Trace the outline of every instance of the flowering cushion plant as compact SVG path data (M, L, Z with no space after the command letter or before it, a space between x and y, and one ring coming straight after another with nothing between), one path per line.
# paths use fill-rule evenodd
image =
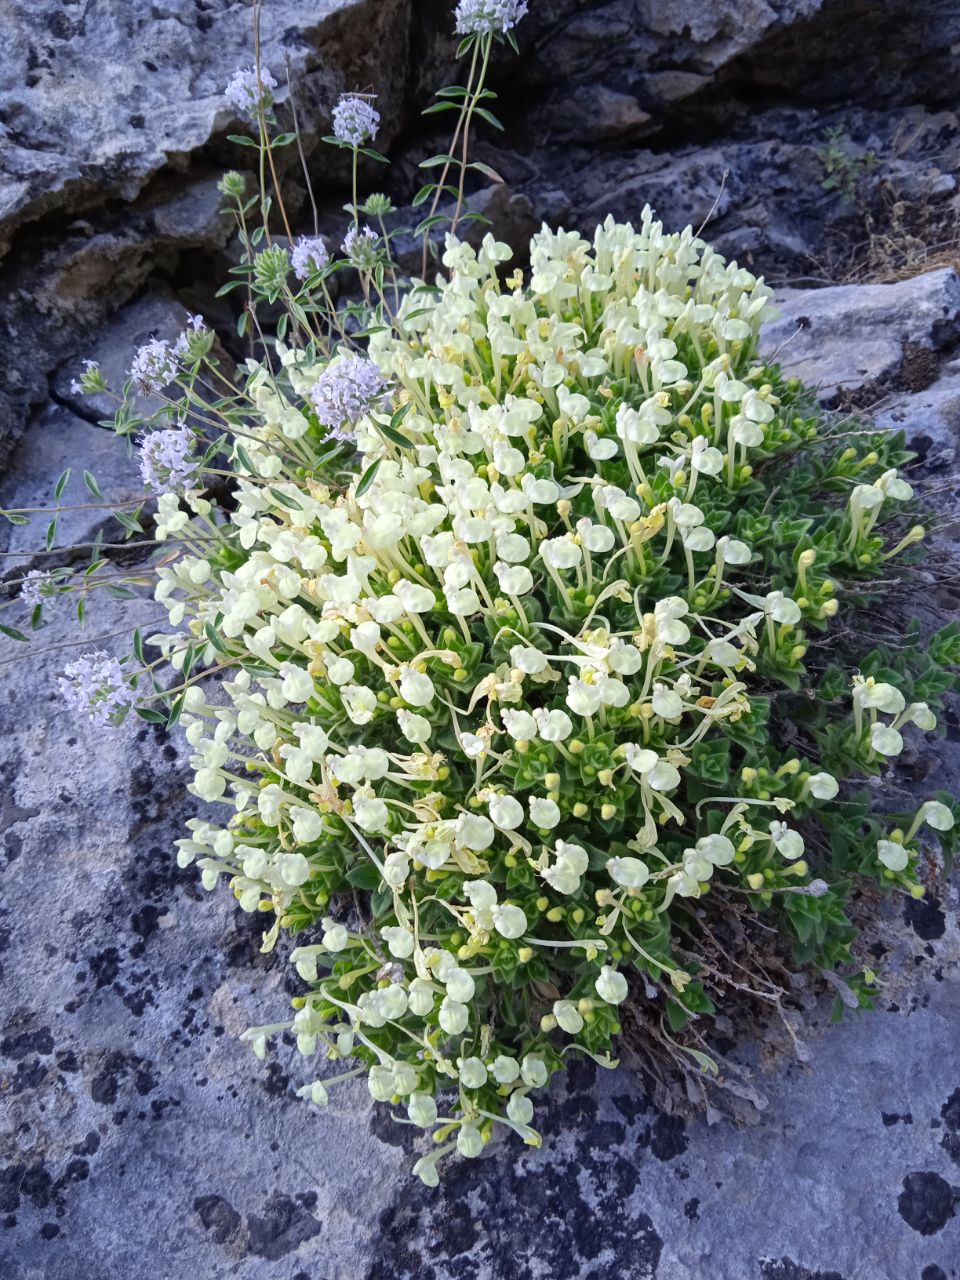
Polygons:
M908 651L894 670L884 652L830 666L818 649L846 595L854 609L888 560L923 537L900 518L911 501L900 438L880 433L844 444L798 385L756 354L773 291L691 232L669 234L646 208L637 226L607 220L592 237L546 227L531 241L528 271L508 268L511 250L488 234L475 246L448 234L435 284L387 284L389 237L370 231L370 254L333 261L320 236L248 254L250 295L285 303L288 318L262 358L247 358L228 396L203 390L223 377L201 321L175 345L152 343L132 371L141 392L172 384L161 424L140 447L164 553L155 594L169 612L169 629L136 641L125 667L97 652L68 667L64 692L104 723L135 709L148 720L180 720L193 751L193 792L222 813L191 821L178 860L197 865L208 890L226 879L244 911L264 914L267 951L283 930L296 936L291 958L305 984L290 1018L246 1033L260 1055L279 1030L328 1063L300 1093L323 1106L333 1082L363 1074L373 1096L434 1139L415 1168L431 1184L446 1153L478 1156L498 1125L537 1145L532 1096L575 1053L612 1066L625 1008L705 1078L720 1071L709 1051L709 1017L737 987L747 955L718 966L715 933L724 915L767 917L797 961L844 977L854 1003L869 1004L872 976L856 969L847 903L854 875L920 894L921 839L930 827L951 847L952 801L934 796L901 823L879 820L837 780L882 770L902 749L906 727L928 733L960 652L954 629ZM368 321L360 338L325 304L329 275L349 263L358 274ZM358 152L380 120L362 98L340 107L340 140ZM227 456L231 505L215 507L203 479ZM165 689L145 651L152 648L180 675ZM30 583L32 603L63 588L57 579ZM491 4L471 6L478 23L498 16ZM116 425L139 425L127 400Z

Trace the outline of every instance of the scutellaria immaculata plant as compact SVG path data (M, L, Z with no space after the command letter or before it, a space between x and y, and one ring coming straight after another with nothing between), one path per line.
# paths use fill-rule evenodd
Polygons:
M191 791L221 814L191 821L178 862L197 866L207 890L226 880L243 910L264 916L266 952L287 932L303 987L290 1016L246 1033L260 1057L279 1031L292 1031L301 1054L325 1062L300 1094L322 1107L336 1082L364 1075L372 1096L432 1138L415 1171L432 1185L447 1154L477 1157L499 1126L537 1146L532 1095L578 1053L612 1067L626 1011L662 1051L706 1081L722 1073L710 1051L710 1018L747 983L781 1013L782 994L747 953L730 958L716 940L727 916L764 922L787 958L842 983L847 1003L870 1005L874 978L855 957L850 890L871 881L920 897L927 831L951 853L954 801L938 794L909 812L879 815L844 780L884 772L904 747L904 731L931 732L960 657L958 628L856 658L828 644L836 618L877 598L888 561L919 546L901 436L840 432L800 385L759 356L758 333L774 308L771 288L687 230L669 234L647 208L636 226L607 219L591 238L545 227L530 243L529 269L507 267L513 251L489 234L473 245L447 233L434 281L406 280L391 260L385 197L358 204L358 159L380 123L369 99L350 94L335 108L332 141L353 151L354 195L340 259L316 233L285 244L248 226L271 202L233 173L222 181L245 247L235 284L249 292L241 333L252 333L258 305L282 304L282 319L228 385L210 330L196 317L175 344L153 341L138 353L113 426L136 439L150 504L116 509L131 536L145 537L145 510L160 551L155 590L170 626L135 642L123 660L95 651L66 668L64 696L104 725L134 713L156 724L181 723L193 752ZM440 93L459 118L433 207L450 195L454 230L464 201L467 138L495 38L510 33L525 4L460 2L455 18L473 62L468 89ZM228 96L259 122L262 173L278 84L257 69L238 73ZM26 575L22 598L38 624L48 603L76 588L68 569ZM102 578L117 586L107 552L95 548L80 603ZM355 300L334 308L328 279L352 269ZM161 395L163 409L142 419L139 394ZM81 379L89 393L107 389L95 365ZM229 503L211 496L226 472Z

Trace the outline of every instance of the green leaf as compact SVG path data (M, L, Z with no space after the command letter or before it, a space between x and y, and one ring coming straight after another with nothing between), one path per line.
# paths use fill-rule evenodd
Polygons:
M288 495L283 493L277 489L270 487L269 492L280 505L288 509L299 511L303 510L302 505L297 501Z
M421 114L425 116L451 110L456 111L462 110L454 101L440 101L423 110ZM478 115L482 109L476 108Z
M71 468L67 467L60 475L57 481L54 492L55 499L59 500L65 489L71 475Z
M377 459L367 468L357 486L356 491L356 497L360 497L367 492L379 468L382 459Z
M213 626L210 622L206 622L204 628L205 634L209 642L218 652L226 654L229 653L229 649L222 639L217 633Z
M142 634L138 626L134 631L132 639L132 644L134 656L142 665L146 665L146 660L144 652Z
M418 190L411 203L413 207L418 207L425 202L436 188L436 184L426 184Z
M498 130L504 131L504 126L494 114L487 109L482 107L476 107L475 114L479 116Z
M378 424L378 429L386 438L399 447L407 449L413 449L414 445L407 437L387 424Z
M705 1053L687 1046L683 1046L683 1051L695 1061L703 1073L711 1075L715 1077L719 1076L719 1067L715 1060L709 1055Z
M441 214L434 214L422 220L415 229L414 236L420 236L434 225L448 221L447 215Z
M49 524L46 532L45 543L46 550L51 550L56 540L57 527L59 518L55 517Z
M0 623L0 633L1 633L16 641L28 643L28 637L17 629L4 624Z
M149 708L136 708L136 714L143 720L155 724L165 725L167 721L167 717L161 713Z
M244 135L227 135L227 140L237 145L258 149L260 145L258 141Z
M363 863L351 869L346 876L348 883L361 890L372 891L380 886L381 880L378 870L372 863Z
M196 648L194 642L191 640L186 651L182 667L182 673L185 678L189 676L195 664L196 658Z
M439 167L448 164L458 164L456 157L445 154L438 154L420 162L418 167L426 169L429 168Z
M98 499L102 499L102 494L94 476L89 470L83 470L83 480L86 487L91 494Z
M237 441L234 446L234 450L237 458L246 471L253 475L257 475L256 470L249 456L243 446Z
M665 1010L670 1029L674 1032L682 1030L691 1017L690 1011L675 999L671 998L666 1001Z
M270 142L271 148L277 148L284 147L296 140L297 134L294 132L286 132L280 134Z
M503 184L506 180L495 170L481 161L473 161L468 167L478 172L487 177L496 184Z
M131 534L142 534L144 531L142 526L138 520L119 510L115 510L112 514L117 521Z

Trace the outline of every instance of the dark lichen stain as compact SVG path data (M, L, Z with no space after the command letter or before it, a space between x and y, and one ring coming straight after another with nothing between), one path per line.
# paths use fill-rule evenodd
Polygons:
M898 1124L913 1125L913 1118L911 1113L891 1113L881 1112L881 1118L882 1122L885 1127L892 1127Z
M24 1031L6 1036L0 1043L0 1054L17 1062L31 1053L46 1056L51 1054L54 1049L54 1039L49 1027L43 1027L38 1030Z
M929 894L922 899L916 900L908 898L903 913L905 922L912 927L917 936L926 942L940 939L945 933L945 916L938 900Z
M683 1210L684 1214L691 1222L695 1222L699 1220L699 1210L700 1202L699 1198L693 1197L684 1204Z
M661 1114L655 1120L651 1130L650 1151L659 1160L668 1161L685 1152L689 1143L684 1120L680 1116Z
M87 962L90 969L90 975L93 979L98 990L113 984L119 975L120 967L120 955L118 949L114 947L108 947L102 951L90 956Z
M194 1198L193 1209L198 1216L203 1227L215 1243L223 1244L237 1236L241 1225L241 1216L224 1197L215 1194Z
M935 1264L930 1264L924 1268L921 1274L920 1280L949 1280L946 1274L940 1267Z
M960 1167L960 1087L957 1087L941 1108L941 1115L942 1121L947 1130L941 1141L941 1146L954 1162Z
M41 1059L37 1058L29 1061L19 1063L15 1074L8 1086L12 1095L16 1095L29 1089L37 1089L44 1083L47 1073L47 1065Z
M902 1189L897 1202L900 1215L912 1229L923 1235L931 1235L939 1232L953 1215L957 1197L951 1185L941 1176L933 1172L914 1172L903 1178Z
M812 1270L798 1264L788 1257L783 1257L778 1260L763 1259L759 1261L760 1273L764 1280L845 1280L839 1272L831 1271Z
M298 1248L303 1242L317 1236L322 1228L315 1217L293 1199L276 1191L264 1205L261 1215L249 1215L247 1222L249 1241L249 1251L255 1255L274 1262Z
M90 1090L92 1100L102 1105L112 1105L117 1099L121 1084L130 1078L139 1096L145 1096L156 1088L157 1082L150 1063L134 1055L127 1055L120 1051L111 1051L107 1056L102 1067L91 1079Z
M550 1155L527 1153L519 1142L507 1139L482 1160L448 1162L437 1190L417 1186L381 1215L373 1262L363 1280L448 1280L451 1273L443 1260L454 1257L457 1280L541 1280L620 1280L653 1280L658 1274L663 1241L649 1216L634 1203L652 1127L643 1121L649 1104L620 1093L613 1103L627 1125L599 1111L593 1064L575 1064L560 1077L543 1112L542 1129L552 1131ZM671 1124L669 1141L661 1134L657 1142L674 1153L679 1144L678 1129Z
M268 1096L272 1098L283 1097L289 1093L290 1076L283 1071L279 1063L273 1061L268 1064L264 1074L260 1080L261 1087Z
M94 1130L90 1130L82 1141L73 1145L72 1149L73 1153L79 1156L90 1156L96 1154L100 1147L101 1143L101 1139L99 1134Z

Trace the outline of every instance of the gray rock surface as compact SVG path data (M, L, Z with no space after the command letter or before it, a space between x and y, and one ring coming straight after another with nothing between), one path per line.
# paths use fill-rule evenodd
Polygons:
M92 541L101 529L122 537L122 527L112 519L108 504L137 499L142 493L142 483L136 463L125 443L109 431L93 426L66 408L53 402L39 415L28 438L15 450L6 473L0 478L0 507L6 510L42 508L52 511L61 506L51 550L63 550ZM0 581L21 573L24 567L33 567L33 552L42 549L50 518L35 515L28 526L0 521ZM84 469L93 474L103 496L96 499L83 482ZM58 504L54 492L59 476L67 469L72 471ZM37 557L37 565L50 566L50 557ZM80 555L89 558L89 551Z
M361 1275L372 1258L373 1222L391 1205L403 1156L370 1133L371 1101L363 1090L348 1094L343 1111L322 1121L293 1096L284 1060L265 1069L236 1037L244 1028L285 1003L281 964L259 955L259 935L223 894L209 900L193 875L179 872L171 848L191 810L180 741L141 725L106 734L65 714L55 684L56 674L79 648L38 650L77 639L68 612L46 630L25 667L11 664L13 643L0 640L4 732L0 749L3 792L0 918L4 995L0 1087L0 1272L6 1280L115 1280L294 1275L299 1257L310 1274L346 1280ZM99 607L84 643L123 651L136 621L148 632L160 611L151 603L110 602Z
M252 7L232 0L173 0L161 6L125 0L104 0L92 7L68 0L31 0L4 8L4 46L0 62L0 343L6 354L7 376L0 385L0 462L24 428L29 409L45 398L49 373L92 336L110 313L133 297L152 273L186 268L189 255L196 254L206 277L225 266L216 257L228 240L229 224L218 215L217 178L228 165L242 168L249 155L223 141L228 133L249 131L222 96L235 68L252 62ZM277 99L285 99L286 64L295 82L299 113L311 140L328 131L331 110L340 92L376 83L385 146L405 118L411 0L270 0L262 12L263 61L280 83ZM326 165L342 181L342 167Z
M937 379L922 391L896 397L884 403L876 419L878 426L906 430L926 469L930 472L945 472L956 463L960 437L960 366L955 360L945 366Z
M960 278L952 267L893 283L872 285L850 285L802 290L785 290L779 296L782 317L764 330L764 351L776 355L784 370L816 390L821 401L833 404L841 394L859 393L869 386L874 391L897 380L916 391L932 382L943 352L956 346L960 338ZM855 347L850 344L851 329L858 333Z
M0 106L9 139L0 166L0 236L8 236L22 223L66 207L74 211L113 195L132 202L155 174L224 134L229 124L241 124L222 94L236 67L251 64L252 34L250 6L225 0L169 0L162 7L120 0L101 0L94 9L71 0L29 0L7 13ZM284 60L289 59L293 74L315 79L313 89L325 91L327 111L338 93L370 78L380 37L394 42L395 64L377 65L378 89L388 121L399 117L403 87L403 34L410 17L408 0L274 0L263 7L261 30L263 64L282 85Z

